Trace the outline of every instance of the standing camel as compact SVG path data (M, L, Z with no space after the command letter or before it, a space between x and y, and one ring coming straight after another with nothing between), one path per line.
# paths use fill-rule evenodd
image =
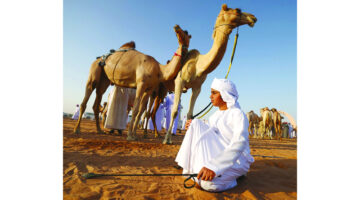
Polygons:
M264 138L264 134L268 133L270 139L272 139L272 135L270 131L271 131L273 127L273 123L272 114L268 107L264 107L266 108L261 108L260 111L261 115L263 120L261 121L262 125L263 129L264 127L264 132L262 132L261 137L262 138Z
M163 144L171 144L171 131L177 114L182 91L186 88L187 89L192 88L192 94L191 96L189 110L187 114L187 119L192 118L195 102L201 90L201 86L206 79L207 75L217 67L221 61L225 53L229 37L233 29L239 26L247 24L251 27L253 27L257 20L254 15L243 12L239 9L234 9L228 8L226 4L223 4L220 12L216 20L213 35L214 42L212 47L207 54L202 54L196 49L191 50L187 55L182 68L175 80L175 86L174 90L175 94L174 103L172 108L170 126L165 136Z
M103 132L100 127L99 120L100 105L102 97L106 90L110 84L110 81L106 75L104 71L104 68L99 65L100 61L102 61L102 58L98 57L91 65L89 75L86 85L85 90L85 95L81 104L80 109L80 113L79 118L76 124L74 129L74 133L76 134L80 133L80 127L82 116L86 109L87 103L93 91L96 89L96 97L92 108L93 108L96 123L97 133L102 134ZM125 44L120 47L118 51L127 51L135 48L135 44L132 40L131 42Z
M252 110L250 112L246 113L249 123L248 132L252 134L255 139L257 134L258 125L260 121L260 119L258 115Z
M277 139L281 140L281 116L279 112L274 108L271 109L272 114L272 118L275 132L275 135Z
M110 56L104 68L106 74L110 81L116 85L121 87L136 88L136 92L135 99L132 111L132 116L129 127L127 140L136 140L136 129L142 113L143 113L146 107L149 97L161 82L169 81L175 78L181 66L181 61L185 51L188 51L183 46L191 37L177 25L174 28L178 39L179 46L171 60L168 64L162 65L152 57L144 54L135 50L131 50L126 52L117 52Z
M146 113L143 121L145 121L144 134L146 137L147 133L147 129L150 116L151 117L154 129L155 138L159 137L158 131L157 129L155 116L160 104L164 99L169 91L173 92L175 87L174 80L169 80L159 84L158 86L150 97L150 101L148 109ZM191 36L190 34L188 40L185 40L183 45L184 51L183 61L187 59L186 58L188 52L188 48ZM186 30L184 34L188 34ZM167 63L170 62L168 59ZM152 109L152 107L153 103L154 105Z
M124 45L118 50L109 56L104 67L99 67L100 58L93 62L88 80L84 99L81 105L80 114L82 115L86 108L86 104L93 90L96 88L96 97L93 108L95 116L96 124L98 133L103 133L99 124L99 109L102 96L111 82L121 87L136 88L136 96L132 112L133 116L129 128L127 140L136 140L135 133L136 126L133 126L135 117L136 117L136 125L138 122L139 107L141 110L145 106L140 106L140 102L144 102L155 87L157 85L161 82L173 79L176 75L180 68L180 63L183 53L182 43L190 38L177 24L174 28L178 40L179 46L171 60L167 65L162 65L150 56L134 50L135 43L131 42ZM80 125L81 119L80 117L74 130L75 134L80 132Z

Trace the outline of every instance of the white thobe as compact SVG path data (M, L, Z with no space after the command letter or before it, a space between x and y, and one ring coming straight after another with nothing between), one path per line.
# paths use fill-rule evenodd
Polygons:
M155 117L157 130L159 131L162 130L162 123L161 125L162 120L164 117L164 107L162 103L160 103L157 111ZM151 118L150 117L149 124L149 128L150 130L154 130L154 128L153 123ZM152 109L153 111L153 108Z
M185 136L179 151L175 160L183 169L183 174L192 173L198 173L204 166L215 172L216 176L212 181L206 181L196 180L203 189L214 192L219 191L223 191L235 187L237 184L236 179L241 176L247 173L254 159L250 154L248 126L249 126L247 118L244 112L238 107L233 107L223 111L217 110L209 119L209 125L200 120L194 119L185 135Z
M171 115L171 111L174 103L174 94L172 93L173 94L168 94L165 99L165 108L166 114L165 112L166 120L166 130L168 130L170 126ZM177 126L178 124L179 114L181 106L179 103L178 110L178 114L175 119L173 125L173 129L172 127L171 133L176 134Z
M127 122L127 111L129 96L129 91L134 89L128 88L123 88L115 85L109 96L108 103L108 109L107 116L104 127L109 129L113 129L122 130L126 128Z
M77 106L73 116L72 115L72 119L77 120L79 117L80 108L78 107Z
M182 125L182 129L180 130L185 130L186 120L187 122L187 118L185 115L183 118Z

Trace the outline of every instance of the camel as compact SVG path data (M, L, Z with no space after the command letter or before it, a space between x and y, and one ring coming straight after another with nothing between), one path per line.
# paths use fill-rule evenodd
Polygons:
M252 134L255 139L257 137L257 133L258 127L260 121L260 117L252 110L250 112L246 113L249 123L248 131Z
M186 45L191 37L176 24L174 28L178 39L179 46L169 63L165 65L162 65L152 57L144 54L135 50L131 50L126 52L117 52L108 58L107 64L103 67L105 72L110 81L116 85L121 87L136 88L136 92L134 104L132 111L132 118L129 127L127 140L136 140L136 131L141 115L144 111L148 102L149 97L161 82L169 81L175 78L182 65L182 57L187 53L187 48L183 48L185 43Z
M133 126L135 117L136 117L135 125L138 121L139 108L143 109L143 105L144 101L158 84L161 82L174 79L181 66L180 65L184 49L183 46L184 40L189 40L191 36L187 35L177 24L174 27L178 40L179 46L171 60L167 65L162 65L152 57L144 54L135 50L135 43L131 42L124 44L122 47L107 58L105 66L101 67L99 64L102 58L99 58L93 62L91 66L89 78L87 82L85 96L80 108L80 116L82 115L86 108L86 105L89 98L94 89L96 89L96 98L93 107L98 134L103 134L99 124L99 109L102 96L110 84L111 83L121 87L136 88L136 95L132 111L133 115L129 128L127 140L136 140L135 133L136 126ZM80 117L77 123L74 129L74 133L80 133L80 129L81 117Z
M202 85L206 79L207 75L217 67L221 61L225 53L229 36L234 28L247 24L251 27L253 27L257 20L254 15L243 12L239 9L234 9L228 8L226 4L223 4L219 14L216 20L213 35L214 42L212 47L208 53L202 54L196 49L191 50L187 55L182 68L178 74L174 82L175 86L174 91L175 95L173 107L171 113L170 127L167 131L163 144L172 144L171 136L171 132L177 113L182 91L186 89L192 88L192 93L189 106L189 110L187 114L187 119L193 118L193 111L196 100L201 90Z
M86 109L87 103L93 91L96 89L96 97L92 108L93 108L96 123L97 133L101 134L105 133L101 130L99 123L99 119L100 105L102 97L106 90L110 84L110 81L106 75L104 71L104 68L100 66L100 62L102 61L102 57L98 57L91 65L88 79L86 84L85 91L85 95L81 104L80 109L80 113L79 118L75 126L74 131L75 135L80 133L80 127L82 116L84 113ZM135 49L135 44L132 40L131 42L125 44L120 47L119 49L125 51L131 49Z
M277 139L281 140L282 136L281 138L281 120L282 118L279 112L274 108L271 109L272 114L272 118L275 132L275 135Z
M261 138L264 138L264 134L263 133L268 133L270 139L272 139L272 135L270 131L272 130L273 124L272 114L268 107L265 107L260 109L260 113L263 120L261 121L262 125L263 129L264 127L264 132L261 134Z

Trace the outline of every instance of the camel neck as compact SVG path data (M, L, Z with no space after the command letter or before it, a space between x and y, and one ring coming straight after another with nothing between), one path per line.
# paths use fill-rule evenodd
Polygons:
M225 26L220 26L222 27L217 27L215 31L214 41L212 46L210 50L207 54L203 55L201 55L198 62L199 62L202 69L199 70L200 74L200 75L205 74L207 74L213 71L220 63L225 53L227 46L229 36L232 31L231 27Z
M182 45L180 45L174 54L170 62L165 65L160 65L160 70L162 75L161 80L161 82L168 81L174 79L179 71L181 66L182 52Z

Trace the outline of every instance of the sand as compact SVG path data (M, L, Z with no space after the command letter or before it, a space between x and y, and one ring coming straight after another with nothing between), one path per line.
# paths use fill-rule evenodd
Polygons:
M173 137L173 145L162 145L162 139L156 139L150 132L148 138L144 140L142 130L136 131L140 141L130 142L126 141L127 130L121 136L96 134L95 121L84 119L81 125L81 134L75 136L72 132L76 121L64 117L63 126L63 199L192 199L297 199L297 146L296 139L283 139L282 141L254 139L250 138L250 146L252 155L272 156L281 158L254 156L255 160L246 177L239 180L236 187L227 191L219 193L212 193L204 191L196 187L189 189L184 188L183 183L185 178L180 176L168 177L100 177L93 179L85 179L81 175L88 172L108 174L132 174L181 173L182 171L174 168L175 164L174 160L183 139L185 131ZM164 136L164 131L160 131L160 135ZM189 180L189 184L194 183Z

